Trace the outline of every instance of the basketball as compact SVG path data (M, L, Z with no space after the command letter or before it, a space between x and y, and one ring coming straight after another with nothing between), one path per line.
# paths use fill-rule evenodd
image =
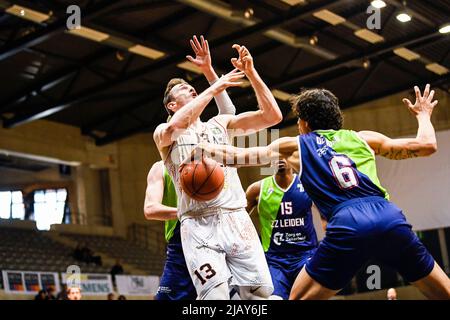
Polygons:
M185 165L181 172L180 181L183 191L191 198L198 201L208 201L213 199L219 195L223 188L224 184L224 172L221 166L215 161L209 158L202 158L202 162L194 161Z

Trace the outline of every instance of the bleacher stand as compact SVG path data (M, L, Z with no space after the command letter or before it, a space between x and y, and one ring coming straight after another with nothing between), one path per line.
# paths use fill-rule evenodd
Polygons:
M109 273L110 267L106 266L99 266L92 264L81 263L77 261L72 257L73 249L60 243L54 241L46 236L41 232L33 230L22 229L16 228L0 227L0 270L17 270L65 272L69 265L79 265L84 272L93 273Z
M119 259L125 263L133 266L149 274L157 275L161 274L164 265L165 257L156 255L145 248L119 237L102 236L92 235L84 235L69 233L60 234L79 243L86 243L93 251L105 254L114 259ZM124 273L127 273L126 268Z

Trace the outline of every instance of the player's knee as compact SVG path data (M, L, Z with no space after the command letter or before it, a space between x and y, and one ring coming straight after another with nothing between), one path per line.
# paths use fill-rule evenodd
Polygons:
M266 287L261 286L256 288L254 287L241 287L240 290L240 295L243 300L254 300L267 299L270 297L271 291Z
M224 282L217 285L213 288L200 299L203 300L228 300L230 299L229 290L228 286L226 282Z

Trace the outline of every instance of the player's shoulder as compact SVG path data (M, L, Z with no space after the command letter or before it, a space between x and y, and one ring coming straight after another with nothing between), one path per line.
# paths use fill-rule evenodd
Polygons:
M247 187L247 192L251 191L255 191L260 189L263 181L265 179L261 179L261 180L256 181L251 184Z
M154 133L155 134L165 129L168 125L168 123L164 122L160 124L155 128Z
M148 179L158 177L163 175L164 164L162 160L155 162L151 167L148 174Z

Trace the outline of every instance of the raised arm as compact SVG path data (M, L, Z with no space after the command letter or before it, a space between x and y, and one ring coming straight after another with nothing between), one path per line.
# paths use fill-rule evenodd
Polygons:
M162 204L163 195L164 187L163 166L163 162L159 161L154 164L151 168L148 174L147 179L147 185L144 204L144 215L147 220L159 220L163 221L168 220L177 219L177 208L166 206Z
M262 181L257 181L252 184L248 187L246 191L247 205L246 209L249 214L251 214L253 209L257 207L259 194L260 194L261 182Z
M233 46L239 53L239 59L235 58L231 59L232 64L241 71L244 71L252 86L255 92L259 107L259 110L255 111L242 113L231 119L228 125L228 129L235 129L247 131L258 131L275 125L282 121L282 114L278 105L271 91L263 81L254 67L253 59L249 51L246 47L235 44Z
M186 56L187 59L198 67L199 67L205 77L210 85L214 84L219 78L212 65L211 55L210 53L208 41L201 35L200 42L195 35L190 41L191 46L196 56L194 59L191 55ZM218 108L220 114L229 114L233 115L236 113L236 109L225 89L223 91L213 97Z
M160 125L156 128L153 136L156 144L159 150L172 144L177 138L181 134L193 123L197 120L205 108L214 96L229 87L238 86L242 83L238 81L244 77L244 73L239 71L238 69L235 69L230 72L219 79L212 85L195 98L179 109L172 117L169 122Z
M437 145L434 127L431 122L431 116L434 108L438 102L437 100L433 101L434 94L434 90L430 91L430 86L427 84L422 97L419 87L415 87L416 99L414 106L406 97L403 101L413 115L415 115L418 122L418 129L416 138L392 139L380 133L372 131L363 131L359 132L359 136L367 142L370 147L374 150L375 154L391 159L396 160L411 158L428 156L437 151Z

